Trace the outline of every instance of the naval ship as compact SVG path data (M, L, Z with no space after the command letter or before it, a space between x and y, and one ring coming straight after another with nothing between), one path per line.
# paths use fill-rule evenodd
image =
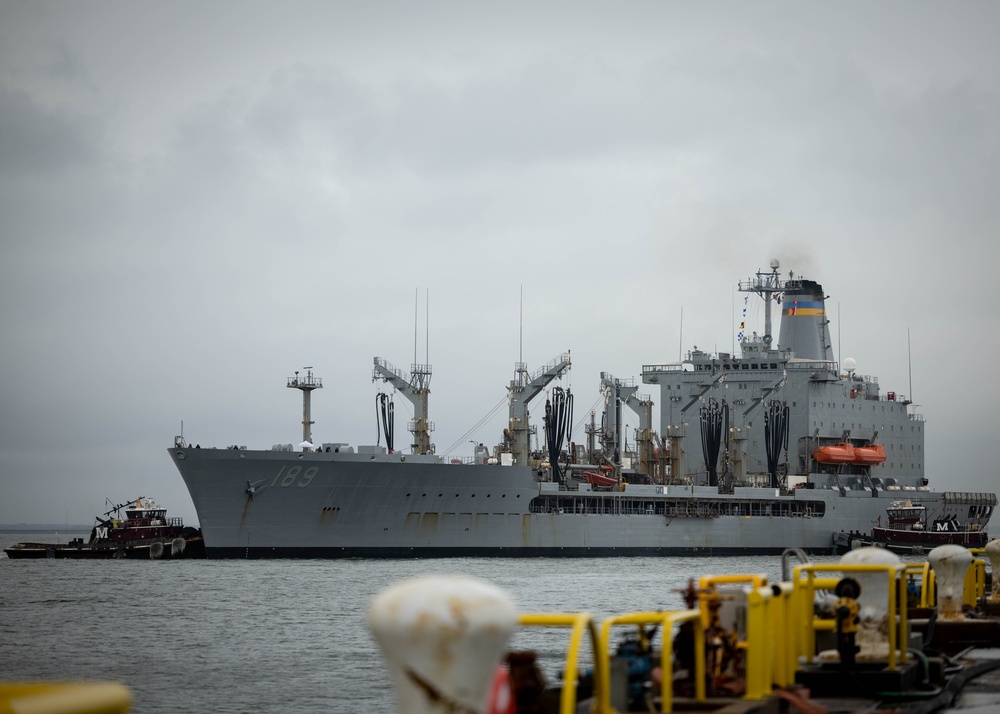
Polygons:
M785 280L776 261L738 285L746 300L764 301L763 334L739 332L739 355L693 349L680 361L642 366L642 384L659 386L659 431L654 428L654 401L631 380L600 374L604 407L583 417L583 444L573 441L573 393L551 383L571 369L570 353L562 354L533 372L519 361L508 387L509 419L498 445L476 445L473 458L435 454L428 408L432 370L429 364L413 364L409 373L376 356L372 379L413 403L409 449L393 448L394 406L391 395L379 392L381 427L376 445L311 442L311 394L323 384L310 368L287 380L287 387L302 391L304 441L256 451L242 446L203 448L177 436L168 452L192 495L209 558L603 557L624 556L777 554L793 546L815 554L835 553L835 534L867 534L886 517L887 507L903 498L926 509L928 523L960 520L972 529L985 529L996 503L996 494L931 490L924 471L924 419L904 396L881 391L876 377L858 374L854 360L834 361L822 285L789 273ZM529 417L529 403L545 394L541 433ZM637 413L639 426L630 434L622 424L624 408ZM772 337L772 308L780 313L780 335Z

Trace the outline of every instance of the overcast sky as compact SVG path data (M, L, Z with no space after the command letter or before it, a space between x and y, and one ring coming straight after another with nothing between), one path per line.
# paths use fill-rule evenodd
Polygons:
M0 523L88 523L112 501L147 495L193 524L196 512L166 451L181 428L193 444L258 448L301 441L301 397L285 380L307 364L325 384L312 398L315 440L370 444L376 440L372 359L378 355L408 371L416 352L434 366L430 406L438 451L472 455L465 433L503 399L520 355L532 370L570 349L577 422L597 400L600 371L638 379L643 365L676 360L681 347L731 351L741 300L735 284L774 259L825 287L837 356L856 358L859 372L878 377L883 390L912 395L926 421L926 473L939 490L997 490L998 229L1000 225L1000 4L993 2L712 2L702 3L14 2L0 4ZM507 419L505 408L472 438L494 445ZM409 404L397 396L396 444L408 443ZM544 398L532 410L540 426Z

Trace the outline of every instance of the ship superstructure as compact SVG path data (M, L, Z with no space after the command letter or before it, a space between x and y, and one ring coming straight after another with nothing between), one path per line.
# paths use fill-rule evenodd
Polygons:
M835 532L869 531L900 491L934 518L954 518L984 529L996 503L995 493L932 492L924 475L924 422L904 397L881 392L876 378L858 375L851 360L841 368L834 359L822 286L794 276L782 281L777 262L738 286L765 301L764 333L741 334L739 356L692 349L683 361L643 366L642 382L659 387L659 432L654 428L655 400L639 392L634 380L600 374L603 410L586 415L585 444L573 441L573 394L554 383L571 368L569 352L531 372L519 361L508 388L509 420L497 446L478 445L471 459L435 454L428 409L430 365L414 365L409 374L376 357L372 379L390 383L415 405L408 453L392 449L391 406L379 395L387 442L370 446L310 442L308 401L304 406L302 451L281 444L268 450L190 448L179 436L170 451L197 508L209 557L300 557L593 556L778 553L789 547L833 553ZM531 424L528 407L545 393L544 417ZM638 414L639 427L630 435L623 426L626 407ZM780 339L773 338L772 306L781 312ZM310 371L292 386L320 384Z
M739 357L728 353L710 354L694 348L682 362L643 366L643 382L660 386L660 418L672 449L686 452L685 467L678 475L683 482L710 483L713 466L723 489L742 482L774 488L794 487L851 489L868 488L927 490L928 482L924 475L924 418L908 409L911 401L893 392L881 393L878 378L856 374L853 360L847 359L843 371L834 359L822 285L799 277L781 282L776 261L770 272L758 272L756 276L739 284L740 291L759 294L765 301L765 334L743 335ZM816 450L839 444L862 449L876 442L884 447L886 459L877 468L860 458L834 462L815 457ZM726 411L728 430L720 439L714 464L701 447L701 425L714 409ZM781 341L771 338L771 306L781 309Z

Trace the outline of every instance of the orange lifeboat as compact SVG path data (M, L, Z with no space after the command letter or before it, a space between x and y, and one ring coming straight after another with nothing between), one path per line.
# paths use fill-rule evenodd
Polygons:
M855 450L852 444L846 443L836 444L818 447L813 451L813 458L821 464L845 464L854 462L855 456Z
M607 473L602 473L591 471L584 471L583 475L590 484L597 486L609 486L617 484L617 478L607 475Z
M886 458L884 446L879 444L870 444L868 445L854 448L854 455L853 462L854 464L867 466L880 464L885 462Z

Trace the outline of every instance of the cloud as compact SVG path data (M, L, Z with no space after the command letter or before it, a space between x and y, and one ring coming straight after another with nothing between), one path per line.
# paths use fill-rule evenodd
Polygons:
M598 4L496 6L292 4L99 4L88 6L5 5L0 10L0 317L4 374L0 382L0 479L19 483L16 497L0 499L0 520L52 519L49 495L71 472L98 495L73 482L82 521L101 510L104 497L169 494L194 516L182 484L163 452L184 419L187 436L204 444L299 442L299 399L282 381L303 364L314 363L327 385L314 401L317 437L356 443L373 442L371 361L376 354L404 367L425 356L424 290L430 290L429 357L435 367L431 404L439 447L452 443L504 396L515 360L536 366L572 348L574 392L589 405L602 370L626 379L693 346L730 351L738 298L734 285L776 256L785 267L821 282L831 297L837 347L897 393L909 389L906 331L912 329L914 388L928 415L928 472L955 487L952 443L962 443L961 479L985 491L990 457L978 434L1000 392L990 382L942 374L974 375L998 344L992 333L992 266L996 266L998 81L994 5L967 3L959 11L926 3L820 6L779 3L703 7L638 3L627 13ZM491 444L502 429L503 414L477 436Z

